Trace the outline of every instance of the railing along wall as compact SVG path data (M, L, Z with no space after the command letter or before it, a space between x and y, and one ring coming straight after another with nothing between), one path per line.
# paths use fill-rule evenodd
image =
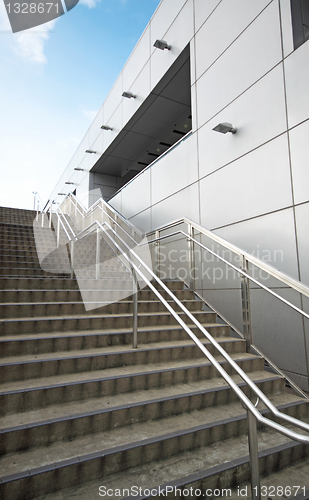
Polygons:
M266 262L244 251L208 230L188 219L180 219L147 234L148 241L155 249L155 269L158 276L167 279L182 279L192 290L212 307L219 312L221 317L231 324L236 332L246 340L247 352L254 346L255 351L273 359L274 363L267 358L269 365L273 367L280 366L279 374L283 372L290 385L297 387L299 383L297 373L301 373L304 390L308 391L309 370L308 361L308 346L305 340L309 330L309 288L305 285L271 266ZM290 373L295 374L292 381Z
M222 244L222 240L187 219L181 220L159 229L148 235L148 244L160 249L154 253L158 258L155 264L155 272L142 260L134 248L134 242L137 248L146 244L135 241L133 236L139 233L122 218L120 222L112 208L109 212L99 200L91 210L86 211L73 195L67 197L64 204L56 212L58 223L57 228L61 225L71 246L72 276L74 271L74 244L93 232L97 233L96 262L98 263L100 235L111 245L126 262L131 271L133 276L135 304L133 315L133 347L137 347L138 324L137 326L137 276L148 286L209 360L240 399L247 411L248 421L248 432L252 496L253 500L260 500L261 496L257 436L257 421L298 442L309 444L309 437L289 429L263 416L225 370L164 298L158 289L154 286L153 281L157 283L160 289L165 291L230 365L241 377L251 389L263 402L273 415L297 427L309 432L309 425L299 420L284 414L279 411L207 331L177 298L158 276L162 270L162 252L162 242L172 238L175 247L171 250L179 251L179 242L186 242L188 254L186 263L192 288L196 289L196 283L199 278L196 263L195 245L210 254L240 276L242 281L241 292L243 308L244 333L238 332L246 337L247 348L252 342L250 329L251 321L250 296L249 282L253 283L309 321L309 315L248 274L250 264L259 265L274 277L301 293L306 292L306 287L268 266L238 249L232 245L227 244L230 249L241 255L242 268L237 267L197 239L204 235ZM73 209L78 214L74 219L74 225L86 225L81 219L87 219L88 225L77 232L71 227L67 230L63 221L65 215L69 215L73 220ZM175 225L188 225L188 231L175 230ZM99 213L104 220L92 220ZM42 213L42 225L44 220Z

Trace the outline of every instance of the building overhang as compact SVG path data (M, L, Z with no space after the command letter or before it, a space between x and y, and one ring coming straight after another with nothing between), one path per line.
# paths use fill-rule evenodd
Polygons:
M118 134L113 141L92 167L90 171L122 178L123 184L131 179L165 152L192 128L191 107L190 60L190 47L187 46L161 80L152 91L132 117Z

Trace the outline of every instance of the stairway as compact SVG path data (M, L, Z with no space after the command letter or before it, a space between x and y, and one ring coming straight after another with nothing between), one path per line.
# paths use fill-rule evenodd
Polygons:
M100 252L100 277L95 279L94 235L88 236L76 245L75 255L78 278L70 279L70 258L67 245L56 248L49 227L34 235L33 224L35 212L0 208L0 430L0 499L7 500L45 499L50 500L99 498L104 495L113 498L133 496L138 486L141 498L151 497L149 489L161 486L161 497L165 485L181 490L188 488L212 491L238 485L249 479L249 473L246 414L235 395L148 287L138 291L138 349L132 349L132 284L131 275L109 246L101 239ZM284 378L264 369L264 359L245 352L245 345L216 314L178 281L167 281L166 284L278 407L288 414L309 421L309 405L304 399L286 390ZM306 458L309 454L309 449L265 428L259 428L260 474L268 475L294 463L304 472L309 470ZM230 372L240 386L245 386L240 377ZM215 354L210 344L204 339L205 345ZM39 261L37 253L38 244L42 253ZM168 293L162 291L163 297L169 301ZM309 488L308 482L299 486ZM227 367L223 359L218 360Z

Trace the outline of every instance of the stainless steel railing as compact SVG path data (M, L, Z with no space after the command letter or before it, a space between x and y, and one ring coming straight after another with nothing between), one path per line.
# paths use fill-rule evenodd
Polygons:
M96 230L98 243L101 233L127 262L133 276L135 304L133 314L133 347L137 348L137 275L144 281L178 323L186 332L237 395L247 410L249 449L251 473L252 496L254 500L261 500L259 472L257 434L257 422L267 426L288 437L301 443L309 444L309 437L287 428L263 416L221 365L162 295L158 289L153 285L152 280L158 284L180 308L190 320L223 357L255 394L265 405L269 409L273 416L308 432L309 432L309 425L295 418L280 412L256 385L179 300L157 275L145 263L128 243L119 235L119 229L132 241L133 237L115 220L109 215L109 222L96 220L76 234L71 229L72 236L67 232L61 219L62 213L56 212L58 219L58 229L61 224L71 245L71 271L74 271L74 244ZM205 251L209 252L224 263L232 267L246 279L256 283L269 293L309 319L309 315L253 278L245 271L235 266L209 248L197 241L192 232L193 223L186 219L182 219L192 227L188 234L183 231L175 231L171 234L159 237L157 232L149 244L157 243L172 235L181 234L187 238L191 252L193 244L201 246ZM298 289L306 289L294 280L283 275L284 280ZM258 264L258 259L251 256L231 245L244 257ZM267 269L280 278L283 273L277 272L267 265ZM99 263L99 246L97 242L96 255L96 263ZM195 225L200 230L205 228ZM83 211L78 209L79 213L83 215ZM140 244L134 241L138 247Z
M179 252L186 250L188 257L186 283L197 295L216 309L241 337L246 338L247 352L251 347L257 354L262 354L260 349L256 345L255 338L262 346L263 355L271 367L278 373L284 376L289 384L304 397L308 398L285 373L280 370L274 363L265 356L265 342L269 345L268 352L274 352L279 365L289 341L291 351L296 352L295 359L303 355L303 369L309 372L308 361L306 355L306 345L305 330L308 326L308 313L304 311L309 295L309 287L271 266L267 263L244 251L220 237L188 219L184 218L156 229L146 235L150 244L156 245L158 260L156 267L158 274L162 277L162 268L167 267L164 261L170 249L177 246ZM202 274L204 253L212 260L205 259L207 263L211 262L209 269L213 270L216 262L221 262L219 268L226 269L226 276L215 285L210 283L208 276L203 280ZM241 298L240 310L242 318L242 327L235 327L235 318L237 325L241 323L240 318L227 306L222 307L220 298L224 292L233 301L233 293L238 290L234 297ZM277 308L290 326L285 325L279 313L278 317L272 308ZM289 369L290 358L285 363L285 370ZM229 270L234 273L234 278L230 278ZM276 353L282 344L280 355ZM260 279L254 277L257 271ZM269 331L268 338L264 332ZM228 260L223 258L228 254ZM286 342L281 344L284 337ZM218 293L214 294L215 289Z
M127 260L132 268L133 272L139 276L155 294L161 302L194 342L200 349L240 399L247 411L248 421L248 432L252 485L252 493L253 499L260 500L260 488L258 455L257 434L257 421L288 437L301 443L309 444L309 437L289 429L263 416L220 364L177 313L145 275L145 272L150 275L173 300L231 366L241 377L255 394L260 398L273 415L274 417L279 418L304 430L309 432L309 425L299 420L282 413L278 410L257 386L214 339L210 334L186 308L161 280L154 273L114 230L106 221L102 224L97 221L92 226L97 226ZM144 270L143 272L134 261L137 261Z

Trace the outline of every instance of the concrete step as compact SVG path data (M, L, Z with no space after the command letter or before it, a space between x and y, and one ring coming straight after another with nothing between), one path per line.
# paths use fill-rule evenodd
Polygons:
M148 487L151 468L160 466L161 471L165 467L165 474L169 474L169 482L176 475L176 481L183 479L185 467L179 467L179 461L192 462L194 458L203 451L206 461L210 460L222 469L222 461L233 461L234 469L243 462L244 447L247 440L245 435L247 428L246 415L234 416L213 421L207 421L207 412L203 411L203 424L190 419L185 415L161 419L157 422L131 424L128 432L127 428L117 428L107 432L100 432L90 437L82 437L67 443L56 443L49 446L48 458L44 448L38 448L20 453L14 453L0 460L0 466L6 475L2 478L2 492L10 498L14 494L14 498L35 498L36 494L48 493L53 490L82 484L99 476L115 481L115 477L107 477L117 474L119 488L119 474L134 468L141 468L148 471ZM259 435L265 463L268 455L267 451L275 439L281 444L280 451L296 446L282 436L275 435L267 430L262 429ZM167 460L176 458L178 463L177 474L170 471L166 465ZM302 451L294 451L298 458L304 455L304 447L297 445ZM77 455L77 450L88 450L86 455ZM222 441L222 447L218 455L218 441ZM157 481L159 474L150 479ZM193 482L191 477L187 483ZM41 465L43 458L45 465ZM195 476L195 482L199 479Z
M13 319L0 319L0 337L15 334L33 334L37 333L61 331L65 332L70 331L91 330L100 328L105 329L132 328L133 322L132 314L128 313L118 314L104 314L102 313L96 314L95 309L94 312L88 314L29 318L28 317ZM158 312L138 312L138 327L152 326L173 325L178 324L175 318L167 311L162 311ZM192 313L200 323L205 324L215 322L215 313L204 311L193 311ZM191 324L191 320L181 311L178 316L187 324ZM126 284L123 281L122 285Z
M239 402L239 401L232 399L226 404L221 396L217 397L216 392L227 392L226 388L215 389L190 390L184 393L170 394L166 397L166 391L158 390L152 390L154 397L141 399L142 394L137 392L133 396L134 401L128 402L128 395L124 394L119 397L97 400L97 409L86 407L86 402L69 406L77 413L66 414L64 411L61 416L52 417L61 413L61 408L57 406L40 411L40 421L32 421L38 412L25 413L21 415L13 415L1 419L2 433L0 447L0 456L12 453L29 450L36 447L49 446L53 443L71 441L82 436L87 436L101 431L105 432L139 423L150 422L155 422L162 419L170 419L176 415L180 421L180 416L184 416L183 421L190 419L190 427L195 423L219 420L222 414L228 414L236 419L245 412ZM295 407L295 399L290 398L289 412L299 416L302 412L299 405ZM268 385L259 379L256 384L261 388ZM274 400L287 400L282 396L278 397ZM307 406L303 401L302 406Z
M22 424L39 420L44 420L47 414L51 418L82 413L89 410L97 410L130 402L134 403L146 400L208 390L209 405L227 404L235 399L226 383L221 379L207 360L195 359L164 362L148 366L138 365L110 368L92 373L86 372L78 374L71 374L40 379L23 380L1 384L1 412L0 429ZM235 362L250 373L250 377L263 383L268 392L275 389L281 394L285 386L277 377L263 371L263 359L246 353L237 353L231 355ZM233 376L233 371L228 366L225 360L220 356L216 359ZM210 395L215 389L216 395Z
M19 303L54 302L75 302L82 301L82 297L79 290L67 289L51 290L35 289L29 290L7 289L5 290L0 290L0 302L8 304L13 303ZM143 289L138 292L138 300L143 301L149 301L158 300L155 294L150 290ZM109 289L109 290L100 290L100 299L105 301L108 300L112 301L118 297L118 290ZM177 290L173 292L179 300L194 300L194 293L190 290ZM87 300L94 301L98 296L98 291L89 289L87 292ZM168 299L170 298L167 292L162 291L160 292L164 299Z
M24 355L17 357L7 357L1 359L0 368L0 380L4 383L14 381L84 372L100 370L122 366L137 365L152 363L157 363L161 361L170 361L177 359L200 359L205 356L196 345L189 341L180 341L178 342L164 342L148 344L141 344L138 349L127 348L126 350L123 346L113 346L102 348L89 349L66 352L48 353L40 355ZM230 353L239 353L245 351L245 343L243 340L226 338L218 338L217 341L223 345L225 350ZM204 344L212 354L216 354L215 348L207 342L203 341Z
M25 275L20 277L16 276L10 277L0 276L0 290L41 290L78 289L79 287L79 282L82 285L80 289L91 290L96 290L100 289L111 290L111 286L106 285L112 281L107 281L103 283L104 287L102 287L102 280L88 279L78 281L74 278L72 279L68 277L60 277L58 276L38 277L33 276L28 278ZM166 281L165 284L172 292L185 290L182 282ZM115 283L114 289L120 290L122 289L120 281ZM147 286L142 290L149 290ZM155 287L159 289L161 287L157 286Z
M24 276L22 277L15 276L15 277L0 277L0 286L1 290L46 290L66 290L70 289L77 290L78 288L78 283L76 279L72 279L68 277L61 277L58 275L55 277L34 277L28 278ZM97 289L96 286L100 283L96 280L86 280L85 283L87 282L91 289Z
M60 302L10 303L6 304L0 303L0 318L17 318L51 316L55 316L83 314L92 314L95 308L96 313L111 314L133 314L133 304L132 300L128 301L123 300L119 302L101 301L99 292L97 294L96 301L90 302L83 301L75 302ZM138 308L139 312L158 312L165 311L166 307L159 301L146 301L138 300ZM202 303L194 300L184 300L183 305L190 311L200 311L202 307ZM169 300L168 303L175 311L180 312L180 307L173 301Z
M2 254L0 257L0 263L1 267L8 267L13 266L14 268L13 264L27 262L31 264L40 262L36 253L33 253L33 255L26 257L22 255L17 256L17 255Z
M53 270L51 269L48 271L42 270L40 266L36 268L23 267L19 267L13 268L14 267L6 268L1 268L0 266L0 276L15 277L29 276L30 277L49 277L49 273L51 275L58 274L62 275L63 274L68 274L69 272L69 268L66 273L62 271L57 272L57 269Z
M138 349L132 349L132 277L104 240L100 241L100 268L102 279L94 280L96 235L89 235L73 246L77 280L57 273L69 270L70 251L65 234L61 228L61 246L54 250L55 232L36 224L33 233L31 214L19 214L26 225L0 225L0 434L0 498L19 500L53 497L55 490L59 490L58 498L86 499L99 497L99 486L125 487L135 481L142 486L163 486L168 480L183 489L196 484L204 487L213 484L228 484L245 479L248 470L246 414L237 397L147 286L139 292ZM192 291L185 290L182 281L170 280L166 284L269 398L284 411L298 418L309 419L308 403L286 390L284 378L264 370L264 359L245 352L245 340L231 337L231 327L217 321L217 314L198 301ZM259 435L262 469L270 471L286 462L305 456L305 448L290 442L287 438L260 428ZM241 379L184 314L180 314L249 398L255 401L255 397ZM0 216L16 221L17 212L0 209ZM40 255L45 255L41 269L37 257L37 245ZM164 291L162 296L172 304L169 294ZM155 283L155 287L161 290L161 284ZM267 410L259 403L262 413Z
M30 335L26 337L22 337L18 335L3 337L0 338L0 358L18 356L21 352L26 355L31 354L41 354L51 352L81 350L116 345L126 345L131 346L133 341L133 336L132 329L109 330L105 331L101 330L74 332L67 334L60 332L54 332L52 335L48 334L38 334L34 336ZM138 333L138 344L166 341L170 342L188 339L187 333L176 325L165 327L155 327L139 328ZM205 326L214 338L221 337L229 337L231 328L227 325L215 323L210 323ZM191 330L196 334L198 338L204 338L202 333L196 327Z
M263 466L263 475L261 478L261 492L264 498L271 498L271 500L282 500L282 498L290 500L309 500L309 486L308 482L309 472L309 464L308 455L305 451L302 457L299 447L290 445L288 448L281 445L268 450L263 453L266 457L266 459L261 455L260 461ZM230 487L230 498L240 497L240 491L242 500L251 500L251 481L246 481L241 483L236 487ZM275 470L270 470L264 465L271 460L275 464L273 468ZM286 465L287 460L292 457L292 465ZM227 499L226 497L218 496L219 500ZM244 456L244 464L249 465Z
M153 390L164 389L169 395L171 391L178 394L188 391L188 387L193 390L201 390L200 382L205 391L208 384L207 380L217 378L217 372L207 360L198 358L196 359L168 360L149 365L139 365L119 366L93 372L85 372L41 378L2 383L0 395L0 413L2 417L19 413L40 411L45 408L60 406L59 412L52 410L55 418L65 414L79 413L78 406L85 403L86 407L95 409L100 407L102 397L110 397L130 393L128 401L137 401L133 393L143 391L148 393L142 397L148 399L154 396ZM245 369L251 372L263 369L263 359L244 353L231 353L232 358ZM276 376L272 383L269 373L267 385L269 391L274 382L282 391L282 384ZM232 396L222 390L217 401L228 401ZM210 382L210 387L222 387L222 379ZM218 356L218 360L228 370L233 373L224 360ZM257 373L256 378L262 378L265 374ZM35 412L33 422L38 419ZM8 426L2 420L3 427Z
M179 468L184 469L186 464L200 462L205 468L201 470L193 469L192 473L189 467L184 472L184 476L174 480L173 458L164 460L157 464L137 466L132 468L129 473L123 472L93 480L83 484L78 484L59 492L49 493L43 496L37 496L36 500L87 500L91 498L106 496L112 500L123 498L128 499L136 498L140 500L156 497L181 498L199 498L203 496L210 499L217 498L221 500L241 498L245 500L251 500L250 483L246 482L233 487L238 478L249 477L249 468L248 455L222 463L214 466L210 466L211 454L209 462L203 454L205 450L202 448L191 453L183 453L182 460L178 460ZM305 448L290 442L268 448L264 443L260 456L260 460L264 474L261 478L261 485L266 496L262 497L274 500L281 500L286 497L290 500L309 500L309 489L307 489L309 470L309 464ZM221 444L222 454L234 442L230 440ZM207 448L215 452L216 444ZM161 484L155 483L156 478L161 479ZM287 466L287 462L292 459L292 465ZM279 494L274 494L274 488ZM287 496L291 492L293 496ZM291 485L302 485L295 487Z

